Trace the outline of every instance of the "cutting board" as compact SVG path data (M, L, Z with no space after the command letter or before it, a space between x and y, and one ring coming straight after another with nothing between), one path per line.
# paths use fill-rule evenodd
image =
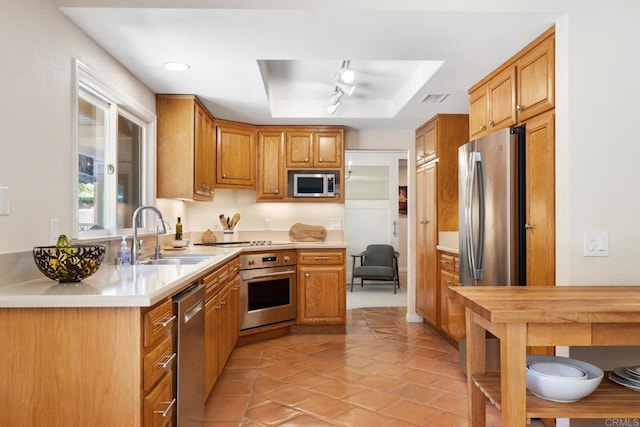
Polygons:
M296 223L290 227L289 234L290 240L296 242L320 242L325 241L326 237L326 229L321 226L308 225L299 223Z

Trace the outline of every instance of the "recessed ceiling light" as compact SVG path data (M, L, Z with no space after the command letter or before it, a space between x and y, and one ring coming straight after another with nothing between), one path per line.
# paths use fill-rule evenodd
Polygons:
M425 103L439 103L443 101L444 99L448 97L448 94L427 94L420 99L420 102Z
M190 65L184 63L176 62L165 62L163 65L164 68L168 70L175 71L184 71L189 69Z

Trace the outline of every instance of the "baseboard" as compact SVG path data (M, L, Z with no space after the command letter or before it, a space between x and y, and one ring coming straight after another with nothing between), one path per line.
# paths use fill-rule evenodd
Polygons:
M423 318L419 315L416 313L407 313L406 316L406 321L410 323L421 323L423 322Z

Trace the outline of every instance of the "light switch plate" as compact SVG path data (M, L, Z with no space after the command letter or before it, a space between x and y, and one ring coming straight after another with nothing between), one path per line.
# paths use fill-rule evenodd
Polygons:
M0 187L0 215L5 216L9 215L8 191L8 187Z
M339 218L335 218L330 220L330 229L335 230L341 230L342 228L342 220Z
M605 257L609 256L609 232L584 232L584 257Z

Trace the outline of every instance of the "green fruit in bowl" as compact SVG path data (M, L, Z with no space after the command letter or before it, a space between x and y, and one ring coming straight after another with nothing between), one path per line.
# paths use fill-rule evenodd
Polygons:
M54 271L58 268L61 262L66 262L76 266L79 262L79 259L77 257L73 257L75 250L71 247L71 243L69 239L65 234L61 234L58 238L54 249L52 249L49 260L49 265Z

